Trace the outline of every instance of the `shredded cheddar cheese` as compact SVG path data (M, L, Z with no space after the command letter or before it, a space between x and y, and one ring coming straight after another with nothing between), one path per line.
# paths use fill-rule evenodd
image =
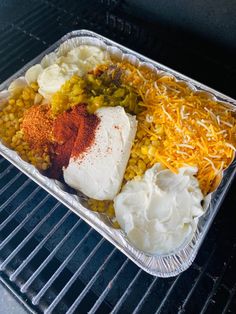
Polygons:
M126 84L130 84L135 88L137 93L142 96L142 112L137 115L139 122L137 136L131 152L131 157L125 175L126 180L129 180L136 176L141 175L150 167L157 162L160 162L172 171L177 173L179 168L185 165L198 166L198 172L197 176L202 191L205 195L215 189L223 170L229 166L233 159L235 154L236 138L236 131L235 116L231 109L223 104L212 99L204 93L194 91L183 82L177 82L174 78L166 76L158 77L158 75L146 69L141 69L137 70L134 66L126 63L119 63L119 66L124 70L123 79ZM145 163L146 167L141 171L134 161L135 159L141 160Z

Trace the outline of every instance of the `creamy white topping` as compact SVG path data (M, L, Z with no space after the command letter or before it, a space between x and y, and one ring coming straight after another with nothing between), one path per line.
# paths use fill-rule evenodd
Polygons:
M74 65L79 69L80 73L81 76L85 74L89 71L96 67L98 65L104 63L105 60L109 60L109 57L107 52L95 46L82 45L80 46L75 48L69 51L66 57L59 57L57 63L59 64Z
M64 84L67 79L69 79L69 75L59 66L56 64L52 64L54 65L51 65L40 73L38 78L39 92L42 95L46 98L48 98L58 90L59 90L62 85Z
M27 70L25 74L25 78L28 84L31 84L33 82L37 82L38 76L42 73L43 69L41 65L39 64L37 64L33 66Z
M71 158L68 167L63 170L65 182L72 187L82 192L89 197L99 200L112 200L119 191L120 189L127 163L129 158L132 145L136 132L137 126L136 118L126 113L122 107L119 106L115 107L105 107L101 108L96 111L97 116L100 118L100 122L97 128L93 145L81 156L78 158Z
M18 78L11 82L11 83L8 88L8 92L10 93L11 97L15 97L20 96L18 95L22 92L23 88L27 86L27 83L24 77L20 77Z
M98 65L103 63L109 60L109 56L106 51L94 46L81 45L72 49L64 55L59 56L54 52L44 57L41 64L37 64L31 67L26 73L25 78L28 83L35 82L37 81L39 86L39 92L44 98L49 99L51 98L52 94L59 90L66 80L68 80L72 75L76 74L82 76L94 68Z
M120 193L114 198L114 206L117 220L131 242L138 248L143 251L153 254L160 254L169 253L180 246L195 230L198 221L198 217L204 213L201 203L203 196L199 187L198 181L194 176L197 172L197 168L193 167L186 167L180 168L178 174L174 174L170 170L161 168L160 164L155 164L151 169L147 170L143 177L139 179L127 182Z

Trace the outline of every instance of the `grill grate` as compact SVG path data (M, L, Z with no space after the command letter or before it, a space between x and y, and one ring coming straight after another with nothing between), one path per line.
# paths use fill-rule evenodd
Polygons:
M0 268L1 278L31 310L40 313L198 313L234 313L236 309L236 276L235 272L236 250L236 236L233 226L233 205L236 201L235 186L232 187L198 256L191 268L177 277L166 279L155 278L141 270L85 223L44 191L0 156ZM122 1L61 1L33 1L27 0L21 9L18 1L9 1L9 7L18 6L14 16L2 18L0 38L0 72L1 80L5 79L68 31L81 28L87 28L98 32L175 68L198 78L213 86L220 83L216 81L212 85L213 74L204 75L196 66L190 66L187 56L192 56L192 52L183 50L183 55L170 53L169 49L178 44L168 42L161 33L150 33L151 26L122 12ZM226 76L226 81L233 77L235 72L222 65L222 74ZM210 69L215 66L216 60L207 61ZM6 6L0 13L4 16L10 11ZM229 91L233 95L234 91L228 87L222 92ZM204 65L206 58L201 56Z

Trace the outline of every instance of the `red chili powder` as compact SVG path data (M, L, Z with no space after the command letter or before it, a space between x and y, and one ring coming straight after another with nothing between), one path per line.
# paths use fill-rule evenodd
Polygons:
M96 115L87 113L86 104L80 104L65 112L59 115L55 120L53 126L54 149L53 150L54 152L51 157L52 165L48 171L48 175L53 178L58 179L62 177L62 168L68 166L70 157L77 157L81 154L85 152L92 144L95 136L95 132L100 120Z

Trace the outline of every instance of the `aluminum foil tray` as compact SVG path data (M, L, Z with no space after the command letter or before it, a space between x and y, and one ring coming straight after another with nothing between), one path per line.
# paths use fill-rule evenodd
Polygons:
M24 173L66 206L90 225L141 268L152 275L162 277L169 277L174 276L187 269L192 263L201 245L227 191L236 173L236 160L224 173L223 178L217 190L208 197L208 207L204 215L200 217L197 229L193 237L184 243L181 247L171 254L165 255L153 255L147 254L133 247L126 238L123 230L114 229L107 218L105 216L92 211L85 207L85 203L83 197L69 192L68 187L57 181L48 178L43 175L32 165L22 160L16 152L6 147L0 141L0 153L8 160ZM40 62L45 55L57 49L62 44L65 49L68 40L76 46L79 44L91 44L107 49L109 53L121 59L125 59L137 66L144 65L161 74L174 76L178 81L183 81L193 89L206 93L212 98L222 102L232 110L236 110L236 101L204 85L181 74L167 67L141 55L100 35L90 31L84 30L77 30L67 34L30 62L8 79L0 85L0 106L2 98L6 97L6 90L11 82L25 73L28 68L35 64Z

